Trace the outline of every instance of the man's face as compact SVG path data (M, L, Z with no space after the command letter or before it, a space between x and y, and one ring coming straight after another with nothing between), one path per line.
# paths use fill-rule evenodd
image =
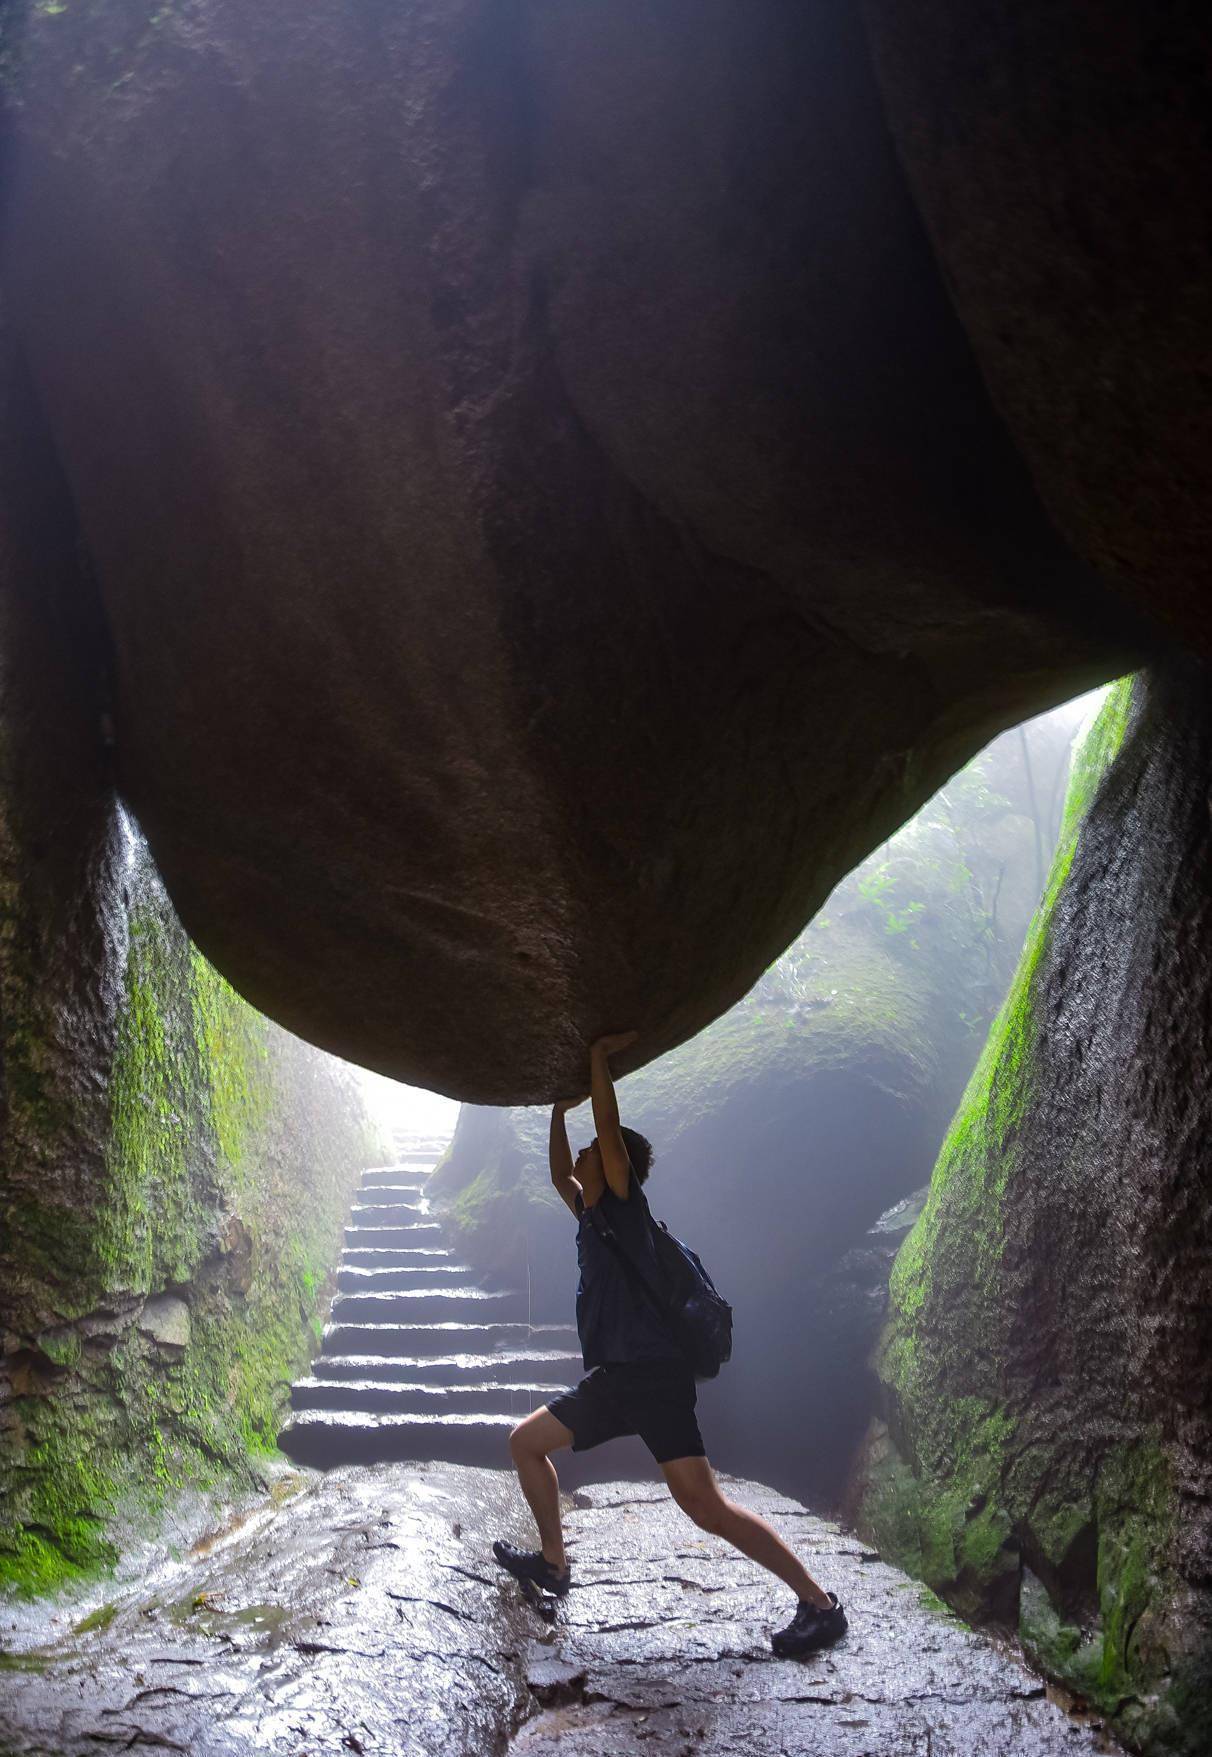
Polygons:
M597 1141L596 1138L579 1151L574 1162L574 1170L582 1180L585 1173L601 1176L602 1172L600 1153Z

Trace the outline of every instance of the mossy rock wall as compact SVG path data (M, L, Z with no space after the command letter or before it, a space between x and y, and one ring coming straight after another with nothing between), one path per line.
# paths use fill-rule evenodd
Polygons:
M273 1448L290 1380L316 1345L352 1188L374 1145L350 1071L273 1026L242 1002L193 947L167 901L139 836L116 806L106 710L107 655L96 631L67 499L55 492L19 367L0 340L0 468L22 513L0 532L0 1589L31 1593L106 1567L188 1488L225 1492L254 1482L258 1454Z
M1012 733L951 784L934 805L840 886L818 919L740 1005L698 1037L619 1083L623 1119L653 1140L657 1156L647 1192L654 1212L698 1250L737 1312L734 1360L700 1396L715 1459L826 1503L840 1497L848 1464L870 1414L875 1387L865 1362L881 1318L890 1234L866 1235L884 1211L922 1186L1009 975L1035 900L1036 838L1023 808L1020 739ZM569 1319L576 1282L574 1221L549 1183L547 1111L464 1106L448 1158L433 1180L460 1253L503 1282L529 1287L534 1317ZM1031 729L1037 792L1061 801L1069 735L1054 720ZM568 1118L574 1149L594 1134L589 1108Z
M1014 984L939 1156L927 1205L893 1267L889 1318L877 1355L887 1418L873 1429L855 1491L862 1526L884 1554L917 1574L965 1615L1016 1628L1039 1666L1110 1717L1123 1737L1148 1752L1199 1754L1212 1749L1212 1072L1212 694L1207 673L1193 669L1116 686L1075 767L1055 868Z

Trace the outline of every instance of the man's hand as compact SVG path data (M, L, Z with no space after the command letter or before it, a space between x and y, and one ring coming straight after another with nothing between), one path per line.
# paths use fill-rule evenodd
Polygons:
M556 1101L554 1108L557 1113L562 1116L588 1102L589 1094L587 1093L582 1096L574 1098L563 1099Z
M598 1054L608 1057L623 1050L638 1040L639 1035L638 1031L633 1030L628 1032L605 1035L597 1040L591 1047L591 1056Z

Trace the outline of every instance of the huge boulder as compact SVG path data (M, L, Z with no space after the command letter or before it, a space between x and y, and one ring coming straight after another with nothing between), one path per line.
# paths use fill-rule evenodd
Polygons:
M588 1039L627 1020L643 1032L636 1064L685 1040L745 993L840 878L996 729L1119 669L1153 639L1055 532L989 398L904 180L853 6L775 0L657 0L643 8L421 0L391 7L297 0L95 0L86 7L13 2L3 12L3 293L33 377L111 636L117 770L189 933L245 996L296 1032L379 1070L480 1102L547 1101L578 1078ZM1146 425L1138 448L1162 467L1172 429Z
M1032 931L1018 976L941 1152L926 1208L893 1268L889 1322L878 1355L886 1419L872 1434L856 1491L863 1525L883 1552L917 1573L965 1614L1015 1627L1042 1668L1112 1717L1133 1748L1197 1757L1212 1741L1212 1205L1209 1201L1212 834L1212 719L1208 673L1191 667L1117 689L1079 762L1046 908Z
M1048 715L1021 734L1006 735L950 783L916 819L839 886L812 925L736 1007L692 1041L624 1080L619 1089L623 1119L652 1139L657 1159L647 1191L654 1211L700 1252L736 1309L735 1359L703 1397L713 1458L732 1469L760 1468L778 1484L827 1504L839 1501L850 1459L873 1408L874 1384L865 1362L878 1330L892 1248L904 1234L904 1199L925 1182L950 1116L1009 980L1038 892L1037 841L1046 856L1063 791L1071 721ZM550 1185L546 1111L464 1106L448 1157L431 1180L458 1252L495 1278L529 1288L534 1319L569 1319L576 1272L572 1217ZM594 1133L588 1108L568 1117L574 1146ZM1034 797L1042 822L1027 814Z

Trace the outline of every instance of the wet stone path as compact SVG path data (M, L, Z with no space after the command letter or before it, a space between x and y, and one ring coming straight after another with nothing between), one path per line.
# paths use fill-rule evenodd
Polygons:
M794 1607L779 1583L687 1522L657 1484L615 1483L579 1490L570 1498L567 1526L575 1585L551 1628L529 1611L487 1553L493 1535L531 1542L529 1522L511 1473L446 1464L358 1467L280 1478L273 1498L107 1602L94 1595L47 1621L0 1611L0 1752L26 1757L140 1748L205 1753L383 1753L411 1757L641 1757L743 1757L747 1752L807 1757L1040 1757L1105 1749L1094 1729L1071 1722L1016 1660L926 1602L920 1589L844 1535L773 1491L732 1480L727 1492L770 1517L849 1609L852 1632L831 1652L793 1663L772 1658L766 1632Z

